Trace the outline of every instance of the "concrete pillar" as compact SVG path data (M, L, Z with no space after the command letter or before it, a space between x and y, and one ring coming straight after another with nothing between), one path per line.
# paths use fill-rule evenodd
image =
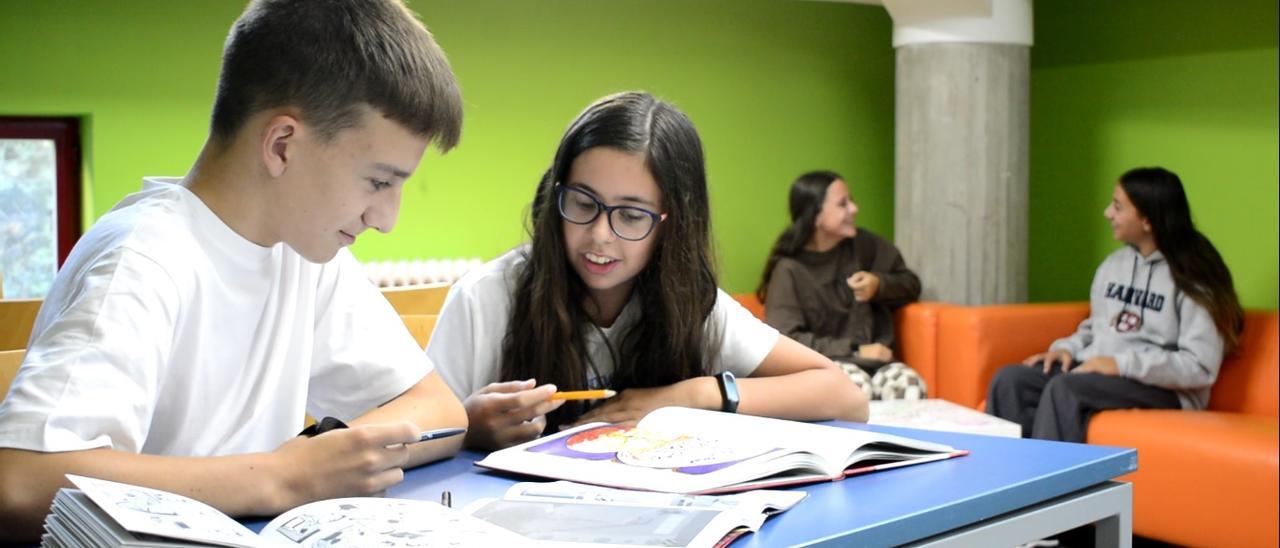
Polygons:
M895 239L909 266L919 274L924 284L924 299L966 304L1023 303L1027 298L1029 86L1029 52L1031 41L1031 0L884 0L894 20L894 43L896 52L895 163Z

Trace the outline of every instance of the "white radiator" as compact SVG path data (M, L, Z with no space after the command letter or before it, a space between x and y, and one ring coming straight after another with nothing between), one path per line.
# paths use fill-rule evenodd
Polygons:
M453 283L473 268L479 267L483 262L478 258L459 258L455 259L422 259L379 261L368 261L363 263L367 277L378 287L390 287L444 282Z

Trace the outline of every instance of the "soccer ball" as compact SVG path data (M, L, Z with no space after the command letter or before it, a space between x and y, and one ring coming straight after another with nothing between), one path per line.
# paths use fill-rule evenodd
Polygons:
M871 382L871 376L856 364L845 362L836 362L851 379L857 387L870 397L869 398L874 399Z
M917 372L901 362L895 362L883 366L877 370L870 380L872 398L884 400L917 400L926 398L927 392L927 385Z

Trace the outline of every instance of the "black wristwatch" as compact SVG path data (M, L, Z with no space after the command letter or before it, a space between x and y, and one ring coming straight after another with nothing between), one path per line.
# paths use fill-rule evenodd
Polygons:
M740 399L736 379L731 371L725 371L716 376L723 402L721 411L728 413L736 413Z

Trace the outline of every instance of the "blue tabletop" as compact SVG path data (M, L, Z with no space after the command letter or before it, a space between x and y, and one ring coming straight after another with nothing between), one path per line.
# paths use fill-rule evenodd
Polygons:
M733 547L778 546L818 542L835 538L861 545L895 545L922 539L1101 483L1136 470L1137 453L1135 449L952 433L830 421L829 425L884 432L943 443L971 452L967 456L846 478L841 481L794 487L808 492L810 496L790 511L770 518L758 533L740 538ZM454 507L461 507L481 497L500 497L513 482L538 479L486 471L473 465L484 454L465 450L456 457L406 472L405 481L390 490L386 496L439 501L442 490L450 491ZM245 523L256 531L266 522Z

